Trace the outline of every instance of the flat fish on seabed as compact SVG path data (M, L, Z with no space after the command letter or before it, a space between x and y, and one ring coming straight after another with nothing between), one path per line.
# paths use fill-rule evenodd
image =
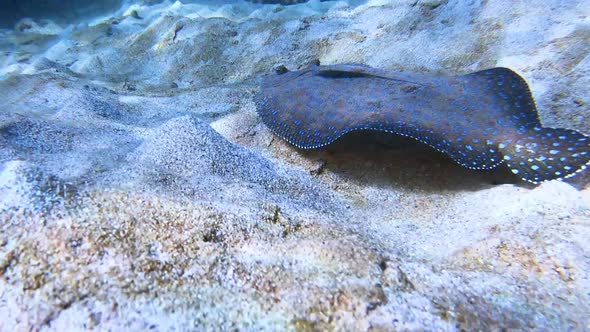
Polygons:
M580 132L568 129L543 127L539 120L538 113L528 85L522 77L508 68L493 68L465 75L453 76L388 71L355 64L342 64L327 66L313 66L301 71L285 71L265 77L255 98L258 113L264 123L277 135L300 149L313 149L327 145L351 131L366 130L377 130L410 137L448 155L463 167L474 169L491 169L505 163L512 172L526 181L534 183L570 177L585 169L590 160L589 138Z

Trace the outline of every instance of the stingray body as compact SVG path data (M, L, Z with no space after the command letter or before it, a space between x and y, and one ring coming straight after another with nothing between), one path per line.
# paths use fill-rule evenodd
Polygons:
M574 130L542 127L527 83L519 75L506 68L494 68L465 75L452 76L385 71L361 65L345 64L328 66L313 66L303 71L290 71L265 77L255 98L259 116L274 133L299 148L312 149L327 145L349 132L359 130L378 130L411 137L448 155L461 165L473 169L491 169L503 163L524 180L535 183L572 176L585 168L590 159L589 138Z

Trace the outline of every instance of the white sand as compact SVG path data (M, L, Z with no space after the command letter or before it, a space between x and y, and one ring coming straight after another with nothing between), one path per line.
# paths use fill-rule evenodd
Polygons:
M393 143L388 146L352 138L323 151L298 151L272 135L257 117L252 100L260 77L280 63L294 70L318 59L324 64L358 62L385 69L462 73L502 65L521 73L530 84L544 124L590 131L589 7L582 1L524 1L508 5L506 1L372 1L354 3L317 1L288 7L236 1L189 3L136 4L80 25L59 26L49 21L29 21L22 31L0 30L0 330L253 330L548 330L590 330L590 194L585 173L566 182L553 181L536 187L518 182L503 168L491 173L466 170L438 154L416 144Z

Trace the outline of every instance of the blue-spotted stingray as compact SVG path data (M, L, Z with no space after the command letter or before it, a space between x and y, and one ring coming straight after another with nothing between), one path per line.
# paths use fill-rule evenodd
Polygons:
M462 166L472 169L492 169L503 163L524 180L535 183L572 176L584 169L590 160L589 138L580 132L568 129L543 127L539 119L536 106L526 81L512 70L505 68L494 68L458 76L387 71L356 64L341 64L326 66L313 66L301 71L287 71L267 76L261 82L260 92L254 97L258 113L264 123L277 135L299 148L312 149L327 145L351 131L364 130L377 130L410 137L448 155Z

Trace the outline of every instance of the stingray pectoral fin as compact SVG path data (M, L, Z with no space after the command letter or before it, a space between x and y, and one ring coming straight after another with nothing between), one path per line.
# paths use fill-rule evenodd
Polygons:
M491 95L495 97L494 102L502 108L519 126L530 128L541 126L533 97L526 81L519 75L515 72L507 68L497 67L465 75L462 76L468 80L470 84L476 84L480 86Z
M534 183L550 180L570 177L586 168L590 160L590 138L574 130L537 127L529 132L527 136L518 139L512 143L501 143L499 147L505 161L513 173L519 176L524 180Z

